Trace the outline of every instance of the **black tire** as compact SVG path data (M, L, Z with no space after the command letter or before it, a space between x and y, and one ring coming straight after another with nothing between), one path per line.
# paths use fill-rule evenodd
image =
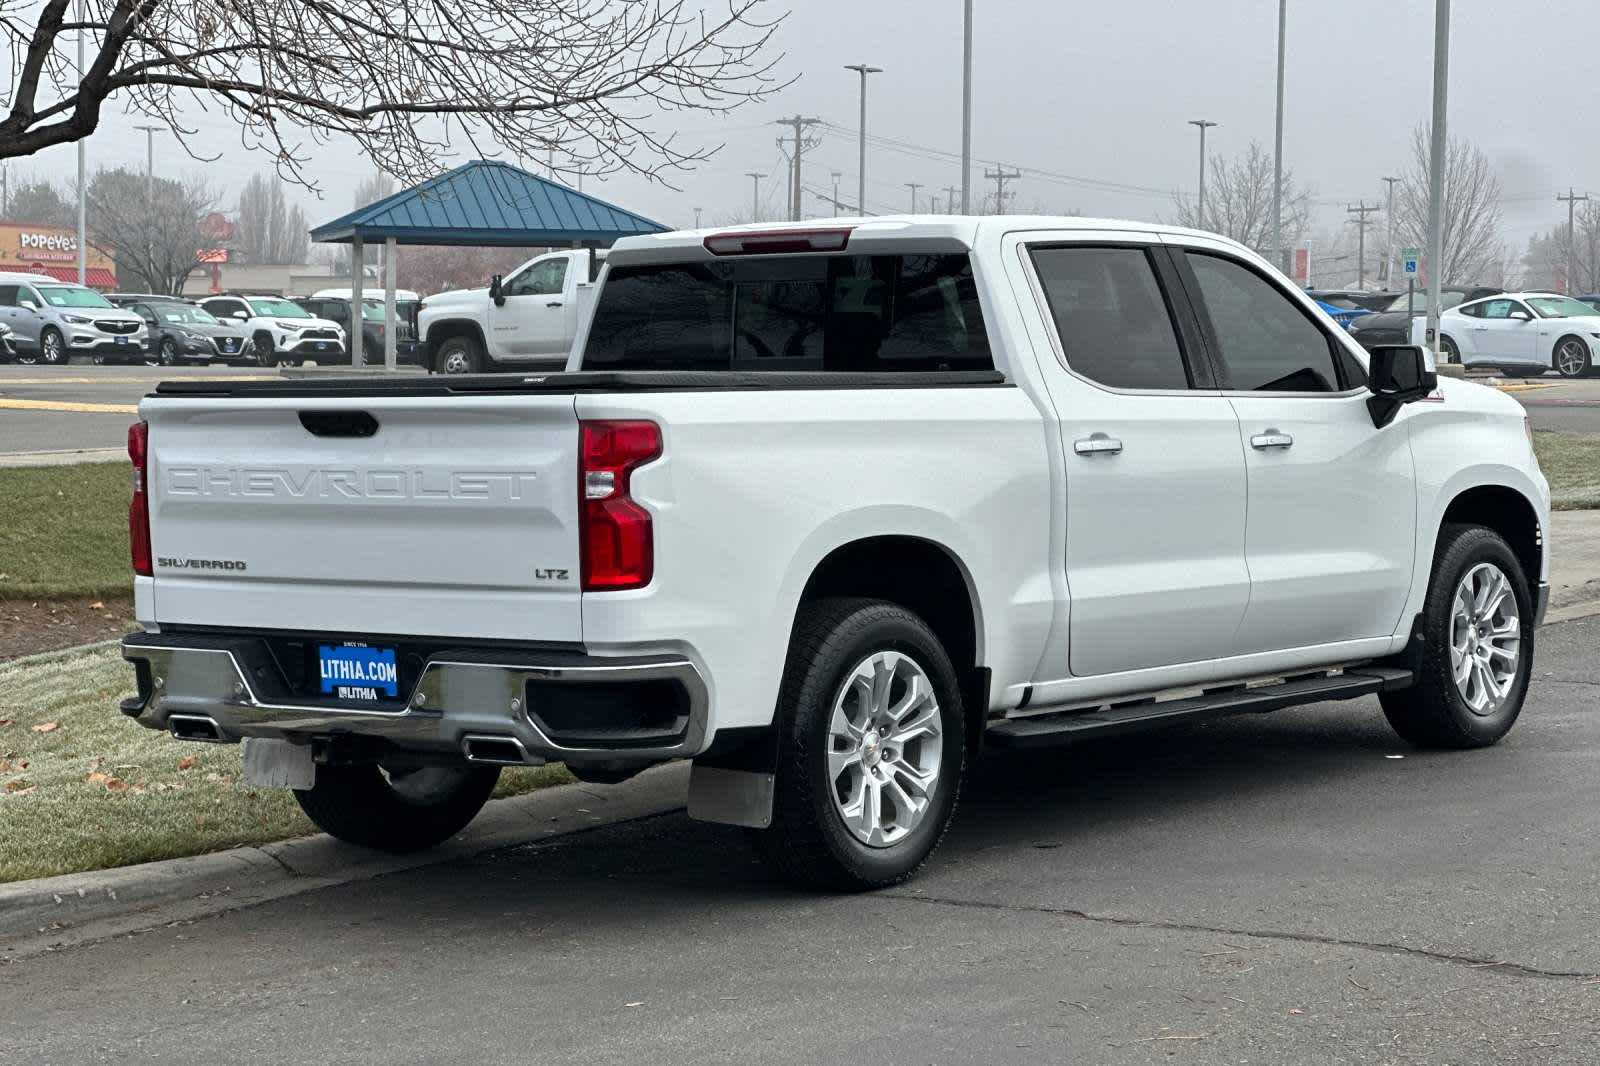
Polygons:
M171 337L163 337L160 346L160 363L164 366L175 366L179 360L177 349Z
M1462 360L1458 348L1453 340L1448 335L1440 335L1440 358L1447 363L1461 364Z
M302 809L318 827L341 841L400 854L435 847L467 826L488 800L500 775L498 766L428 767L390 774L374 764L343 766L317 766L314 787L294 792Z
M1531 671L1534 642L1533 607L1527 578L1514 554L1499 534L1480 526L1448 525L1442 530L1423 614L1423 648L1416 682L1409 688L1379 696L1388 722L1402 738L1420 747L1458 749L1482 747L1497 743L1511 728L1522 710ZM1516 674L1506 694L1492 713L1474 713L1465 700L1452 674L1453 606L1462 577L1481 563L1492 563L1505 575L1515 599L1518 627Z
M261 365L272 367L291 367L297 365L296 359L288 354L276 352L272 336L269 332L261 331L253 336L254 353Z
M40 333L40 346L41 354L40 361L45 365L58 366L69 365L71 357L61 333L53 327L47 327Z
M779 695L777 718L779 737L772 825L754 833L758 851L781 875L806 887L851 891L879 888L904 881L926 862L940 842L955 812L966 761L964 717L960 687L948 655L933 632L917 615L895 604L869 599L826 599L804 605L797 619ZM845 825L828 772L829 729L835 702L852 671L867 658L884 650L910 657L925 672L937 701L942 746L937 759L938 776L921 819L898 841L887 846L868 846Z
M484 372L488 368L482 348L475 339L469 336L455 336L447 339L440 345L435 360L435 372L442 374L472 374Z
M1582 338L1572 335L1567 335L1558 340L1553 351L1552 361L1557 371L1562 377L1575 378L1587 376L1592 370L1592 360L1589 346ZM1564 358L1564 354L1570 349L1572 357Z

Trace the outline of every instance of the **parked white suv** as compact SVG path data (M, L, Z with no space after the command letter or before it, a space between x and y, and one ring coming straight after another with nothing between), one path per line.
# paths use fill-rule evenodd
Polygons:
M933 216L650 236L616 245L568 375L165 384L143 402L131 437L137 633L123 642L138 679L126 713L184 739L244 739L250 779L291 785L309 816L338 838L387 849L424 848L461 829L491 794L499 766L561 760L585 780L613 781L665 759L691 758L690 816L751 827L763 855L803 882L856 889L898 882L927 860L950 822L969 760L985 748L1057 744L1297 704L1364 698L1351 714L1383 712L1402 738L1433 748L1493 745L1521 712L1547 592L1549 495L1518 403L1467 380L1438 380L1418 347L1381 347L1368 355L1258 255L1211 234L1138 223L1053 218Z
M337 323L314 316L291 300L279 297L228 294L200 300L199 305L220 321L238 325L251 343L256 361L267 366L292 366L314 361L323 364L347 361L345 329Z
M486 288L447 291L424 299L418 313L418 335L423 343L425 362L440 373L457 374L488 371L502 365L507 369L561 369L568 360L581 322L586 318L596 287L593 281L606 252L580 249L544 254L524 263L503 279L497 274Z
M43 275L19 273L0 273L0 322L11 329L19 362L64 365L75 355L88 355L102 362L143 362L149 346L144 323L138 315L113 305L96 290Z

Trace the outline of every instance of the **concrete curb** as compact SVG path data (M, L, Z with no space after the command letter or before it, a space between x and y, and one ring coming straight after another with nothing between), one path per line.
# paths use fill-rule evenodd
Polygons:
M67 449L61 450L0 453L0 467L26 467L68 465L92 463L126 462L127 454L125 448L103 448L99 449Z
M321 834L270 844L132 866L0 885L0 961L25 957L89 941L244 907L324 887L353 882L678 810L684 806L689 764L675 763L652 769L618 786L572 784L492 802L463 834L437 849L413 855L394 855L348 846Z

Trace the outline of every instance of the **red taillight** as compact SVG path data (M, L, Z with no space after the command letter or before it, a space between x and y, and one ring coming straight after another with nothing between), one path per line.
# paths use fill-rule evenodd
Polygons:
M650 421L583 421L581 425L579 489L582 588L586 591L611 591L644 587L653 575L653 533L650 513L629 497L631 470L661 455L662 443L659 426Z
M852 229L846 227L831 229L802 229L777 231L733 232L708 236L703 240L704 247L713 254L720 256L817 252L837 252L846 250Z
M129 512L129 538L132 566L135 574L149 576L153 574L147 489L147 469L148 423L141 421L130 426L127 439L127 447L133 470L133 489Z

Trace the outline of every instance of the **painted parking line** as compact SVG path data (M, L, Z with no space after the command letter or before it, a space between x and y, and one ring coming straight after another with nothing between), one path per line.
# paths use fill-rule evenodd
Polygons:
M30 410L60 412L87 413L107 413L130 414L137 413L137 404L118 404L0 398L0 409Z
M0 387L35 385L85 384L104 385L151 385L170 380L197 381L248 381L277 380L275 375L188 375L178 378L153 375L136 377L120 376L25 378L12 378L0 376Z

